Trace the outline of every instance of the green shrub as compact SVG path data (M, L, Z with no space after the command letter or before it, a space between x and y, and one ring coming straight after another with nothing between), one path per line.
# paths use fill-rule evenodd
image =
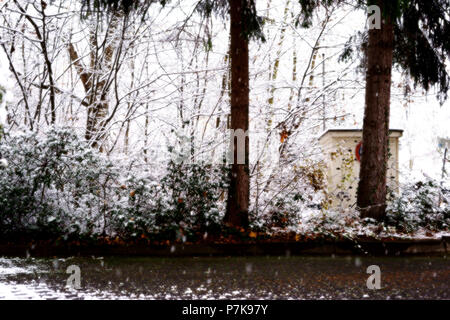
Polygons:
M442 188L438 182L431 180L421 181L406 186L400 196L392 201L388 208L385 223L389 226L394 226L399 230L405 232L412 232L422 228L433 230L447 230L450 224L450 190L444 186Z
M103 234L109 232L111 204L110 197L111 187L118 174L112 163L90 148L73 133L67 129L52 129L45 134L39 135L33 132L27 132L12 136L6 135L0 143L0 153L8 160L9 166L0 171L0 228L2 236L10 234L29 235L43 237L76 234L77 236Z
M179 164L171 160L168 165L167 173L161 181L161 187L158 194L158 201L157 210L155 216L155 225L162 233L169 233L170 237L187 237L206 232L214 232L218 230L222 222L223 214L223 202L219 201L221 196L227 188L228 180L228 172L226 166L222 165L212 165L204 163L183 163Z

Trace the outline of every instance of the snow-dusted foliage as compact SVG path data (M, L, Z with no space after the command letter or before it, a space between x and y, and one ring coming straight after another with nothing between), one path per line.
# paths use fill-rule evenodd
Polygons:
M265 181L259 188L259 196L252 212L253 226L258 229L275 229L298 228L303 218L314 212L319 213L326 208L326 200L324 168L323 163L318 161L299 159L295 163L288 166L282 165L274 169L271 174L271 179ZM256 177L254 183L260 183Z
M226 167L222 165L212 165L204 163L180 164L171 161L168 166L168 171L161 182L161 195L158 201L158 211L156 214L156 225L164 230L164 232L181 232L183 236L185 233L198 232L219 231L222 221L224 210L224 201L219 201L227 189L228 171Z
M108 236L136 237L149 234L162 234L171 238L189 235L193 232L206 232L211 229L217 229L223 215L223 206L219 200L226 187L227 172L223 166L214 166L203 164L176 164L171 160L166 172L159 181L147 172L140 172L126 163L114 162L102 154L88 146L84 140L79 138L68 128L50 130L40 134L28 131L7 135L0 143L0 152L11 164L0 171L0 228L2 236L17 235L23 236L30 235L46 237L65 236L87 237Z
M384 221L380 223L368 218L362 219L356 209L348 208L324 210L314 210L303 216L297 227L290 226L289 230L298 234L313 237L321 237L357 239L359 237L380 237L399 236L414 237L426 235L431 236L435 231L448 232L450 223L450 189L448 184L441 184L437 181L426 179L426 180L404 185L399 195L394 195L388 202L387 216Z
M64 235L74 233L78 235L101 233L108 229L112 205L111 192L119 173L112 163L87 146L85 142L81 141L68 129L53 129L44 134L38 134L34 132L18 132L5 136L0 145L0 153L9 161L9 166L1 171L0 196L1 227L3 236L9 233L20 234L32 233L43 234L47 233Z
M447 182L446 184L430 179L408 184L403 187L403 191L401 195L391 202L388 211L386 222L388 225L395 226L399 231L410 232L416 231L420 228L425 228L429 230L448 230L450 223L450 187Z
M0 96L9 95L0 105L0 121L5 133L0 132L0 226L2 235L32 233L96 237L100 235L145 238L154 233L180 239L196 234L210 234L219 228L225 211L227 174L221 158L229 143L231 78L230 74L229 23L220 16L200 16L195 9L198 1L168 2L164 9L154 3L142 18L141 13L80 15L81 2L77 0L58 0L47 2L18 0L0 2ZM344 5L328 10L322 8L314 13L312 28L305 30L295 25L301 8L298 1L256 1L258 14L264 17L265 43L251 40L249 65L250 91L249 120L250 222L254 230L305 234L372 233L379 227L360 219L356 210L329 210L327 202L324 151L319 148L318 138L324 130L334 128L361 128L364 108L364 72L358 69L359 61L338 61L350 44L359 52L364 39L351 36L365 28L366 12ZM386 229L405 231L421 228L448 229L448 186L435 183L412 184L408 177L441 177L443 155L437 151L437 137L448 138L449 105L443 107L411 84L408 75L393 70L391 128L406 129L399 148L399 175L403 194L390 204ZM187 162L179 163L174 154L180 144L187 148Z
M3 237L14 236L95 238L101 236L119 236L126 239L141 237L186 240L200 238L205 234L219 233L223 228L222 219L224 214L228 175L227 167L219 164L181 162L171 159L163 174L159 177L146 170L139 170L140 166L125 161L113 160L91 148L70 129L62 128L40 133L25 131L5 135L0 143L0 154L8 160L9 164L0 170L0 230ZM294 183L294 188L282 190L259 206L261 213L252 212L252 229L270 233L292 232L310 237L336 237L375 236L381 234L410 233L422 229L435 231L448 229L450 221L450 194L449 187L430 180L416 183L404 188L402 194L391 201L386 221L381 225L369 220L362 220L355 209L326 210L326 194L322 193L323 177L319 166L300 169L309 182Z
M143 237L156 237L166 239L175 239L185 241L192 237L217 232L221 229L224 207L223 195L227 186L227 171L225 166L201 164L179 164L170 160L166 172L160 180L156 180L150 176L138 176L130 174L119 188L126 191L126 197L121 197L113 211L115 232L124 238Z

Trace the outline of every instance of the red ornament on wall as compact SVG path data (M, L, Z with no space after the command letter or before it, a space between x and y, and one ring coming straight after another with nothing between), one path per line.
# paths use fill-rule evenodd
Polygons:
M362 152L362 142L359 142L356 147L355 150L356 159L360 162L360 160Z

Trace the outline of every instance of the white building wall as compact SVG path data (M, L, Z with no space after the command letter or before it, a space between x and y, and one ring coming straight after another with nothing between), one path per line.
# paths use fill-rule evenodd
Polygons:
M362 139L362 130L329 130L321 136L319 140L324 153L327 166L326 172L327 182L327 191L330 200L329 207L356 207L356 193L358 185L360 164L356 156L356 147ZM399 170L399 146L398 141L402 134L402 130L391 130L390 134L389 145L390 156L388 162L387 182L390 189L395 192L398 192Z

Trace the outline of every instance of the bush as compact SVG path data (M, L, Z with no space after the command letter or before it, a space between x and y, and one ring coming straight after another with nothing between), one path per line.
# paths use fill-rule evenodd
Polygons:
M448 187L444 186L441 187L439 182L431 180L426 180L407 185L400 196L392 201L389 206L387 211L386 222L387 226L394 226L399 230L405 232L412 232L422 228L435 231L440 230L447 230L450 224L450 191Z
M32 132L27 132L13 136L6 135L0 143L0 153L8 160L9 166L0 171L0 229L3 237L12 234L30 235L41 237L75 234L79 236L86 235L105 234L110 226L110 187L119 174L112 163L87 146L84 142L80 141L74 133L67 129L52 129L42 136Z
M155 216L155 225L159 230L169 234L170 238L176 237L185 239L196 234L202 234L206 232L215 232L220 228L222 221L224 209L220 198L227 188L228 182L228 171L226 166L222 165L213 165L202 163L183 163L179 164L172 161L169 161L167 173L161 181L161 187L159 191L157 210Z
M293 192L289 193L278 195L273 199L268 202L268 208L267 213L257 216L252 211L251 216L252 228L259 230L270 230L274 228L279 228L284 229L290 226L294 226L299 223L301 214L301 207L304 202L304 198L300 192Z
M310 161L301 165L297 164L281 168L272 175L274 188L267 188L267 183L258 197L258 207L255 206L250 213L250 221L252 229L263 231L267 231L285 229L296 229L301 221L303 215L313 211L321 211L325 200L325 179L322 162ZM253 183L257 184L258 180Z
M148 235L156 232L155 223L155 216L158 205L157 199L160 188L154 177L144 170L144 174L140 177L130 173L121 185L117 191L118 200L116 204L112 214L114 222L114 228L118 234L123 238L133 238L144 235Z
M219 198L227 188L227 171L225 166L212 166L201 163L187 164L177 164L171 161L163 178L158 180L143 169L134 174L131 167L121 163L114 163L96 150L91 149L87 144L68 129L53 129L44 134L27 132L13 136L6 136L0 143L0 154L8 160L10 164L0 171L0 232L2 237L10 239L14 237L55 239L62 236L66 238L97 238L101 236L119 236L127 239L145 236L150 237L156 236L166 239L184 239L189 236L218 230L222 221L223 203Z

